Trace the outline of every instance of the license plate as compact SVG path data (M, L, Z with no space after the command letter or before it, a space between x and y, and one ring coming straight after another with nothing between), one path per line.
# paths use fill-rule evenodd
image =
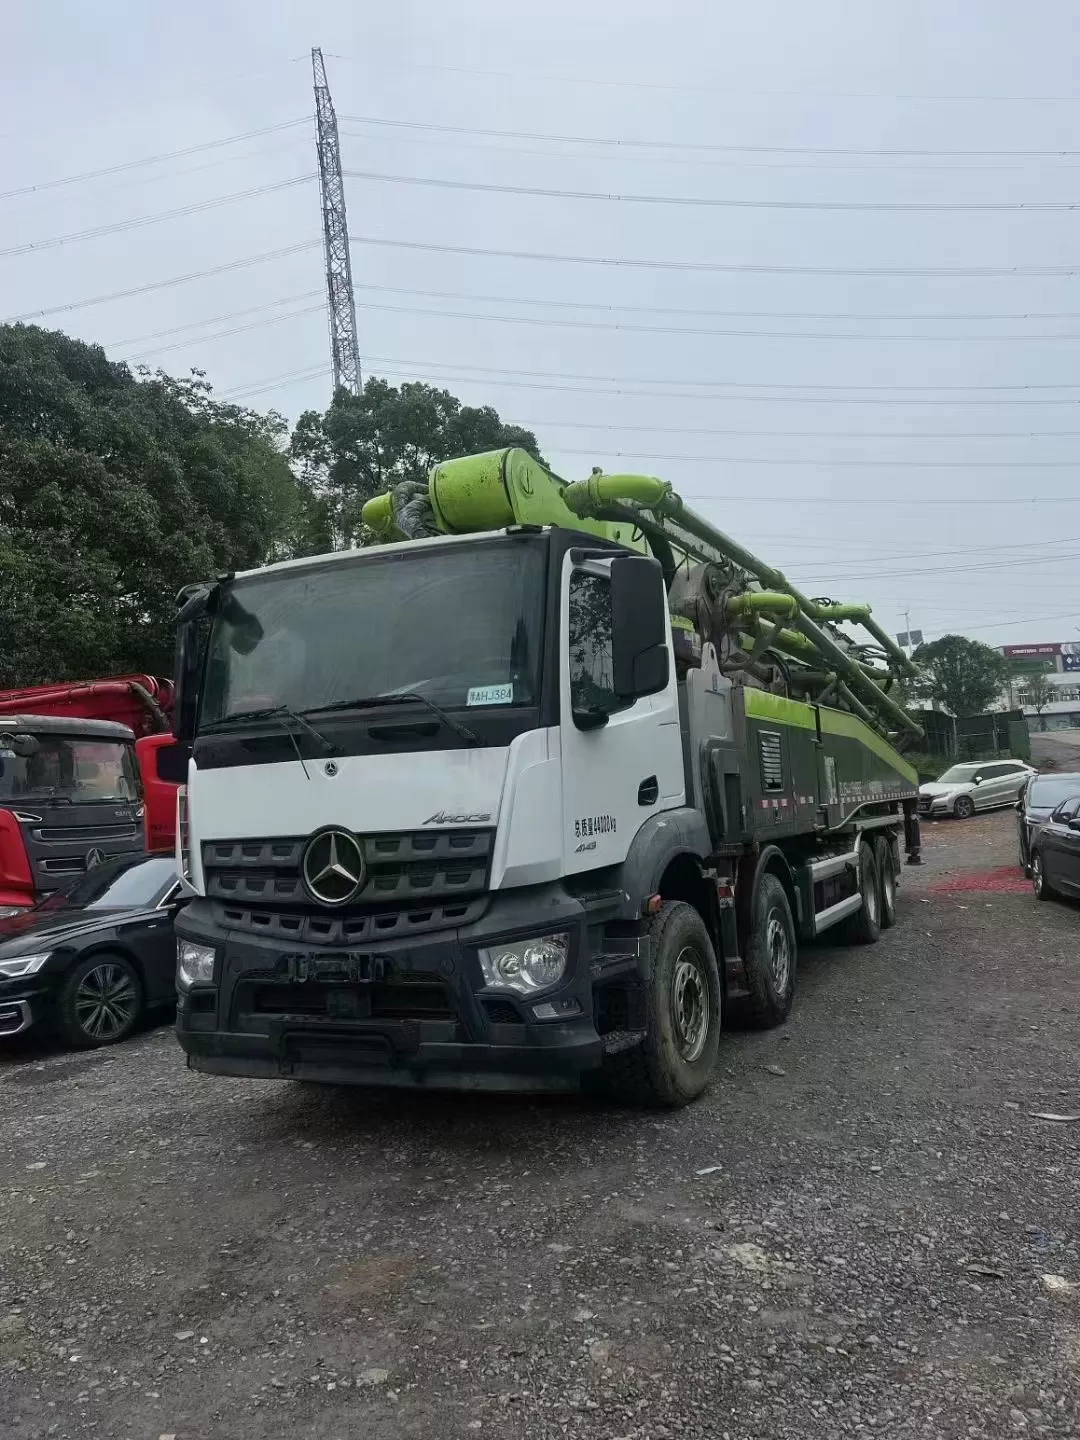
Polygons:
M382 957L348 952L336 953L296 954L288 956L288 979L294 983L318 982L333 984L366 984L382 978L385 972L385 962Z

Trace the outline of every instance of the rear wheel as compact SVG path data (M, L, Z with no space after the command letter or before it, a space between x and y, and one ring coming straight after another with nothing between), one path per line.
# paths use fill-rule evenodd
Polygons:
M1030 864L1030 872L1034 893L1037 899L1041 901L1047 901L1053 898L1056 893L1045 877L1043 857L1039 851L1035 850L1032 854Z
M953 806L953 813L955 818L961 820L971 819L975 812L975 805L973 799L969 796L962 795L957 798Z
M797 947L796 934L787 893L783 884L775 874L767 873L761 877L753 903L750 932L746 948L745 966L749 995L747 1010L753 1024L766 1028L781 1024L789 1013L793 1002L797 967Z
M877 862L873 845L863 843L859 849L859 891L862 898L862 907L845 923L844 934L849 943L863 944L874 943L879 939L881 926L880 885Z
M133 965L120 954L95 954L74 967L65 981L59 1000L59 1027L64 1037L71 1045L81 1048L94 1048L124 1041L133 1031L144 1014L144 995L140 978Z
M684 1106L699 1096L708 1084L715 1066L722 1019L722 996L716 957L705 923L693 907L683 902L667 902L649 926L652 956L646 1000L646 1034L640 1046L606 1058L603 1077L606 1089L617 1098L635 1104L671 1108Z
M882 930L892 928L896 921L897 863L892 842L884 836L878 836L874 843L874 850L878 868L879 880L879 923Z

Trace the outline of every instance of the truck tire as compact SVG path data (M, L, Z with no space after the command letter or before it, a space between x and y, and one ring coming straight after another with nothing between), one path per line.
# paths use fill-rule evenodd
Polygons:
M604 1088L613 1098L640 1106L676 1108L687 1105L705 1091L715 1067L722 1019L722 994L715 952L703 919L691 905L683 902L666 902L650 924L651 968L645 1000L647 1021L644 1039L638 1047L606 1057L603 1074Z
M861 909L844 922L844 937L849 943L858 944L874 943L879 939L881 927L880 886L875 848L872 843L863 843L859 849L859 890L863 901Z
M745 966L749 996L746 1006L748 1017L753 1024L762 1028L770 1028L783 1022L789 1014L794 998L797 959L797 939L789 901L784 885L776 875L766 872L761 878L752 903L750 931L746 947Z
M879 923L881 931L892 928L896 922L897 867L892 844L887 837L880 835L874 839L874 852L878 869L879 885Z

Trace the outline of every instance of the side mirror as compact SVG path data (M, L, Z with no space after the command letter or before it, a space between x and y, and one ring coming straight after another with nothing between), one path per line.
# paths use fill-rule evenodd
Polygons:
M160 746L156 752L156 773L159 780L179 785L186 784L188 777L188 764L191 753L189 745L178 742Z
M983 781L983 775L978 774L973 777L972 783L976 786L980 786Z
M661 567L655 559L645 556L622 556L613 560L611 568L612 632L612 682L615 693L621 701L631 701L661 692L667 687L670 675L670 657L665 587Z
M29 758L38 753L40 746L38 739L33 735L22 732L11 733L6 731L0 738L0 742L15 755L20 758Z
M203 647L200 642L206 627L205 623L218 592L218 587L200 586L183 591L178 599L177 630L174 663L174 689L173 734L182 745L190 745L194 738Z
M1068 827L1071 831L1080 832L1080 817L1073 817L1068 822Z

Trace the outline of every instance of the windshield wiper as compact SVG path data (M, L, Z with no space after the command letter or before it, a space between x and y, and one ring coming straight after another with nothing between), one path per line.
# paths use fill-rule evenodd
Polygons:
M310 713L327 713L352 709L371 708L402 703L414 703L424 705L444 724L468 743L475 746L484 746L486 742L469 727L457 719L428 697L418 692L392 692L311 707Z
M210 728L214 729L237 722L267 719L277 720L284 723L289 720L314 737L328 754L336 753L337 747L313 725L305 717L304 713L296 712L286 704L245 711L235 712L214 722Z

